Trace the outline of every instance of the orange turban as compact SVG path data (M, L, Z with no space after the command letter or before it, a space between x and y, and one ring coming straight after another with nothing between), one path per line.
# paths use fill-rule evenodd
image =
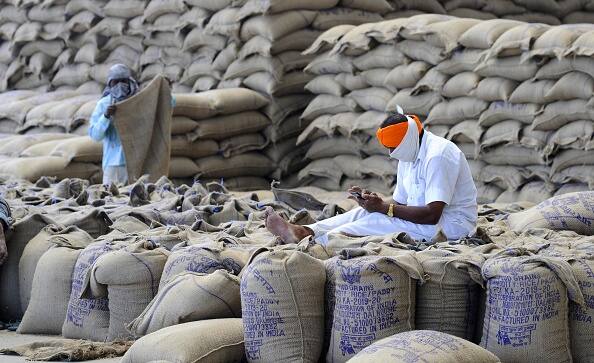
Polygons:
M383 128L379 128L376 133L377 138L382 145L387 148L394 148L398 147L404 138L407 133L408 129L408 122L402 122L397 124L391 125ZM423 127L419 119L416 115L406 115L411 118L416 122L419 134L420 134Z

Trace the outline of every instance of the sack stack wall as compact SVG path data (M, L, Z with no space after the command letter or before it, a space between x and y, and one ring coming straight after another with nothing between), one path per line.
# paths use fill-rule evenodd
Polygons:
M592 37L594 25L552 26L501 19L482 21L431 14L361 25L356 27L335 27L322 34L305 53L318 55L305 69L316 76L306 87L317 95L301 116L312 123L298 138L298 142L313 142L306 155L311 161L299 174L301 182L334 190L341 190L351 185L359 185L381 191L390 191L396 168L390 168L386 149L378 144L374 134L388 112L394 112L399 105L408 113L419 115L428 130L457 144L469 160L481 202L543 201L556 193L586 190L594 186L593 138L592 77L594 70ZM370 158L384 164L384 168L372 164Z

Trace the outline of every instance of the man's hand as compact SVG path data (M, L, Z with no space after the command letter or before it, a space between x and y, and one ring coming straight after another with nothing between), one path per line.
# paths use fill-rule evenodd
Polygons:
M108 106L105 112L105 117L107 118L111 118L115 113L117 108L115 104Z
M376 193L361 188L357 186L353 186L347 191L350 193L360 193L362 198L358 198L351 194L348 198L354 200L359 204L359 206L371 213L376 212L386 214L388 210L389 205L382 200Z
M362 199L359 204L363 208L371 213L377 212L375 213L387 214L389 207L389 205L383 201L384 200L375 193L366 191L362 195Z
M1 222L0 224L0 266L6 261L8 257L8 253L6 243L4 231L4 228Z

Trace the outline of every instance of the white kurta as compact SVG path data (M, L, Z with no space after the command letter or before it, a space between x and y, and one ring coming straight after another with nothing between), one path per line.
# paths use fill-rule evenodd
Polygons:
M329 233L343 233L355 236L383 235L401 232L406 232L413 238L420 240L431 240L441 227L449 240L455 240L469 235L475 229L478 210L476 199L477 193L468 163L463 153L452 142L425 131L417 159L413 162L400 162L398 166L397 183L393 196L397 203L410 206L425 206L432 202L439 201L446 203L443 213L438 225L422 225L396 218L392 218L380 213L370 213L361 208L357 208L345 213L308 226L313 232L317 242L325 244Z

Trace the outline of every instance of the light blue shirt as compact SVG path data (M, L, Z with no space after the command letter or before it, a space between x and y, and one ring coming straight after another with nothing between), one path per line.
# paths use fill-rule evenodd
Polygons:
M96 141L103 141L103 154L102 167L104 170L108 167L113 166L124 166L126 165L124 152L120 138L114 125L108 117L107 119L104 115L108 107L112 103L112 99L111 95L107 95L99 100L91 116L89 129L88 133L91 138Z
M104 170L108 167L117 166L125 166L126 164L124 152L120 138L116 129L111 119L105 117L104 115L108 107L112 102L111 94L103 97L98 101L90 119L90 125L88 133L91 138L96 141L103 141L103 154L102 167ZM175 98L172 97L171 102L173 108L175 105Z

